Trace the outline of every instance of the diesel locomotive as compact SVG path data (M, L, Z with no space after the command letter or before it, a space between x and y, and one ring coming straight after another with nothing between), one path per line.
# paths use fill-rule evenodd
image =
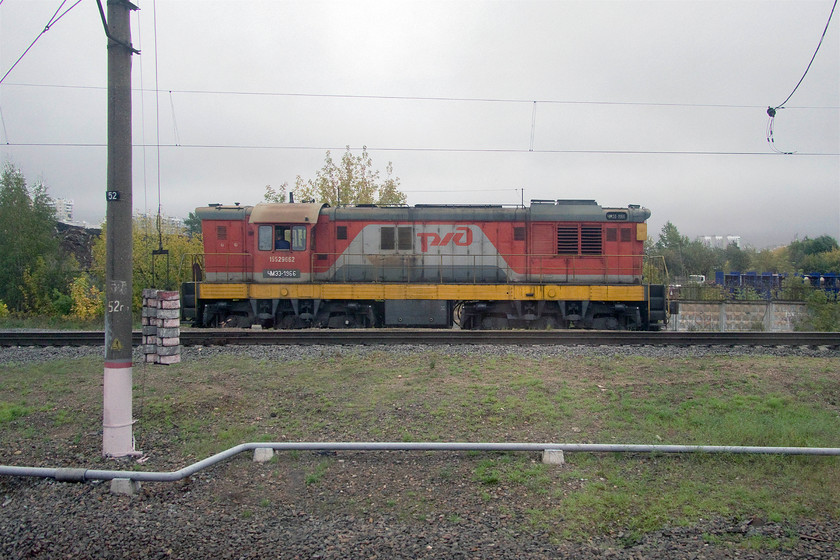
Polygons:
M563 328L659 330L667 323L666 286L646 283L643 277L649 210L638 205L605 208L590 200L534 200L527 208L486 205L349 206L333 207L318 203L262 203L250 206L216 204L195 209L202 223L204 252L192 262L193 280L182 285L184 319L200 326L303 328L423 327L477 329L534 328Z

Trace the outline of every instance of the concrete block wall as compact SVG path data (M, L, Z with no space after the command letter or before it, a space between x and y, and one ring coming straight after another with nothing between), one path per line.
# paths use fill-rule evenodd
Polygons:
M669 330L680 331L712 331L716 332L733 331L751 331L788 332L793 331L796 323L805 313L805 304L796 302L750 301L724 302L692 302L680 301L679 306L679 314L672 315L669 322Z
M156 363L166 365L180 363L180 301L179 292L150 289L145 289L142 294L143 298L142 319L142 347L146 363Z

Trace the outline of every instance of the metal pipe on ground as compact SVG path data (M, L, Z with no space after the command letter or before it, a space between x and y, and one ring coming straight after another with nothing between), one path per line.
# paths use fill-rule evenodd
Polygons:
M840 456L840 448L788 447L734 446L678 445L535 443L478 443L456 442L254 442L241 444L176 471L162 472L152 472L82 469L4 466L0 465L0 475L30 477L53 478L60 481L73 481L126 479L143 482L171 482L184 479L204 469L226 460L240 453L266 448L279 451L495 451L544 452L548 451L581 452L662 453L712 453Z

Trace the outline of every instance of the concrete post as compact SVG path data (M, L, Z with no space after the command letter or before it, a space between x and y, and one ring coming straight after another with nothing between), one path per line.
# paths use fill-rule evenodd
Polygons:
M131 121L131 82L130 11L136 7L124 0L110 0L108 4L108 125L106 219L106 281L105 354L103 400L103 456L118 457L135 454L133 436L132 397L132 148Z

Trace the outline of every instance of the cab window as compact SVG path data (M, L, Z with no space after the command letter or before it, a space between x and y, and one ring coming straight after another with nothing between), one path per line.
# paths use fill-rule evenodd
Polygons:
M305 251L307 246L306 241L306 226L292 226L291 231L291 249L294 251Z
M274 239L273 226L267 225L261 225L258 229L258 249L263 251L273 250L273 241Z
M258 229L258 249L262 251L280 250L281 251L306 251L306 226L277 225L273 226L269 225L260 225Z

